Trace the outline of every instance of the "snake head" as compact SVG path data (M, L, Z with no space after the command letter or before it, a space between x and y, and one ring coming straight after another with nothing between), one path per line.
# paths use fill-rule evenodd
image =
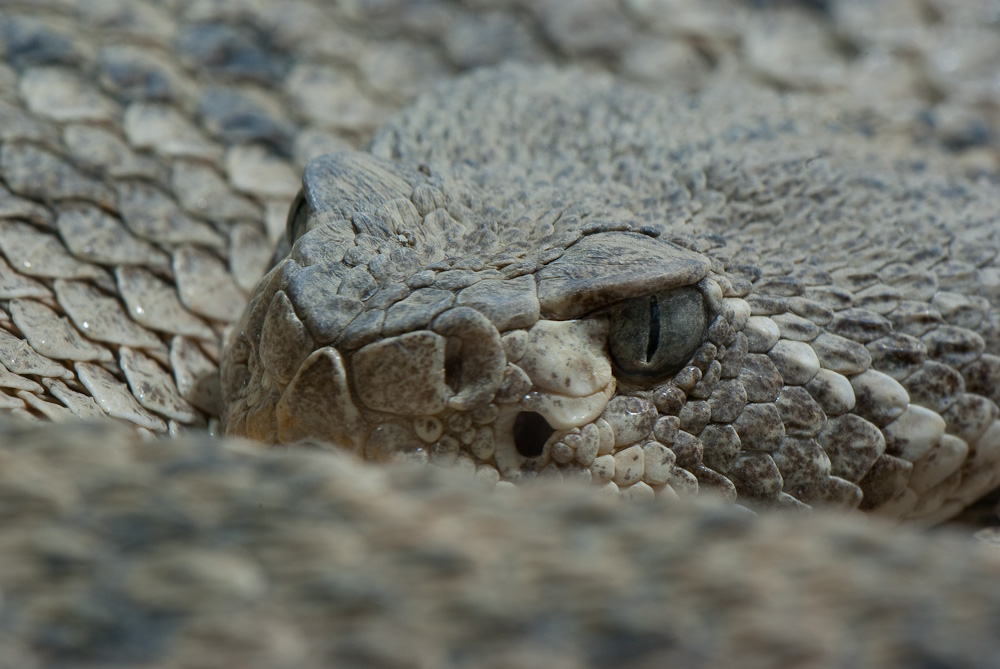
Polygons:
M795 264L761 251L756 239L783 224L763 183L724 158L675 180L663 175L670 162L632 142L630 121L622 125L625 154L645 155L649 167L627 162L621 171L604 171L605 145L569 164L564 180L552 176L541 153L499 167L477 157L472 136L443 167L407 159L405 146L391 159L356 152L318 158L306 170L302 194L290 215L287 252L261 281L240 322L230 330L222 366L227 431L269 443L322 442L372 460L408 460L458 467L491 486L544 477L583 479L636 499L712 492L756 506L865 508L896 516L943 518L994 484L1000 431L990 379L1000 378L1000 358L985 353L985 338L961 322L945 326L937 309L971 309L986 299L938 290L940 281L965 280L946 263L933 271L887 261L885 243L870 250L877 272L853 269L850 258L864 251L867 229L846 234L837 271L824 270L828 255L802 256ZM710 232L694 240L684 235L697 208ZM941 250L916 248L907 258L934 265ZM650 175L651 191L630 190ZM631 110L613 101L611 116ZM437 145L422 134L429 158ZM884 197L872 181L871 202ZM394 153L384 134L381 155ZM804 231L785 231L803 245ZM516 99L543 100L547 92Z
M749 309L709 256L664 239L652 228L597 219L539 228L545 235L509 245L489 207L468 208L470 189L423 166L408 168L364 154L347 153L319 158L305 172L303 191L289 210L288 252L259 283L243 318L230 333L223 369L228 432L271 443L324 442L375 460L408 459L465 467L484 479L516 481L547 471L615 481L608 459L634 446L669 461L668 449L654 440L654 429L666 440L677 417L663 421L656 406L679 389L689 392L705 377L719 376L726 346L736 341ZM691 483L672 461L646 476L661 489L671 477ZM635 466L616 480L634 484ZM746 351L732 346L729 368Z

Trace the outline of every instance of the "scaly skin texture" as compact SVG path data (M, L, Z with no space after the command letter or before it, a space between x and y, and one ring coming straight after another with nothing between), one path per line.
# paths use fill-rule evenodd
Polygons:
M304 167L319 154L363 147L377 128L419 93L471 66L571 61L588 72L605 71L653 91L684 89L733 112L759 86L804 92L778 106L805 126L833 119L876 139L867 147L834 147L825 133L782 139L766 157L828 151L808 175L819 188L875 169L891 191L908 182L929 195L914 204L913 234L971 230L987 256L997 247L974 226L992 212L993 104L990 9L969 3L831 3L826 14L784 2L756 8L730 2L345 3L197 2L160 4L106 0L4 4L0 10L0 172L0 356L0 408L25 420L75 421L63 427L3 428L0 479L4 531L0 540L0 666L434 666L736 664L996 664L997 559L949 534L923 535L852 517L766 515L679 505L624 506L588 488L548 483L506 496L485 493L434 469L377 468L327 453L271 452L201 440L149 444L127 429L81 427L78 419L111 416L151 434L213 425L220 408L216 366L222 329L239 314L270 257ZM994 416L988 378L962 376L963 392L944 390L937 399L977 398L984 431L964 440L963 463L925 490L893 488L880 508L933 521L966 500L978 455ZM922 268L962 297L930 304L954 324L992 343L994 312L969 285L989 278L993 258L973 255L952 273ZM457 100L431 96L379 137L374 153L415 163L429 149L407 139L417 125L432 133ZM785 246L765 234L752 262L772 278L809 241L789 236ZM449 148L427 178L455 175L463 196L484 193L502 171L455 170ZM732 268L717 256L710 268L723 299L744 299L723 289ZM528 210L553 197L529 170ZM725 159L710 152L714 191L726 193ZM892 161L913 151L928 165L926 178ZM583 198L593 174L565 173L570 193ZM831 211L867 211L870 200L828 201ZM764 502L797 499L769 478ZM872 269L848 246L835 247L856 269ZM939 222L920 220L929 202L942 209ZM883 204L877 180L857 185Z
M1000 378L996 207L999 191L992 179L956 179L934 162L908 155L872 156L870 132L844 112L798 115L800 102L734 88L704 90L699 97L648 93L595 76L534 67L482 72L428 94L375 135L370 154L338 153L314 161L305 172L305 201L294 209L291 252L261 281L243 318L234 326L222 370L228 433L268 442L329 441L376 461L399 457L470 470L487 485L550 476L590 481L632 497L691 495L705 489L753 506L855 507L931 523L952 517L1000 482L1000 422L995 402Z
M186 439L156 444L137 443L128 430L59 428L4 431L0 485L3 514L1 666L20 669L39 667L317 667L694 666L759 667L800 664L810 666L995 666L1000 654L995 632L1000 601L1000 559L950 531L921 534L854 516L773 512L757 517L730 507L632 504L554 481L489 496L446 469L392 465L372 467L338 453L239 449Z

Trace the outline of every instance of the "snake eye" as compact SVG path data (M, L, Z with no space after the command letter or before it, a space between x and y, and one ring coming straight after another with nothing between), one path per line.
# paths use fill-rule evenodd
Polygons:
M689 360L703 340L709 321L705 300L700 291L692 287L685 287L653 295L635 298L626 302L613 312L609 335L609 349L612 360L618 371L630 380L648 382L660 380L682 368Z
M286 233L289 246L293 245L298 238L307 231L307 223L311 213L311 209L302 189L300 189L289 209L286 225Z

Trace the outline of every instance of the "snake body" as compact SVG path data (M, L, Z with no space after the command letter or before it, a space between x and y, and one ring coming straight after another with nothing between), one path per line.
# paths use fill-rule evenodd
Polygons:
M104 0L78 6L11 4L2 11L0 251L0 406L14 417L39 422L114 417L133 429L5 426L0 486L4 517L0 666L216 666L326 666L330 663L435 666L705 662L963 662L988 666L995 660L996 561L946 534L931 538L860 518L748 516L737 507L617 504L578 480L637 499L672 499L709 491L741 506L860 508L929 524L950 518L998 483L997 182L987 157L990 119L963 105L982 76L972 55L992 42L978 27L987 8L902 12L892 3L832 3L823 14L791 4L752 9L739 3L346 3L342 5L195 2L174 6ZM933 126L909 107L914 88L888 88L882 105L858 105L841 55L887 45L897 65L932 38L960 55L954 81L936 78L940 122ZM139 435L198 433L205 427L269 442L316 441L376 460L429 461L473 474L478 488L435 468L375 467L333 453L259 452L198 437L166 444L139 442ZM508 61L574 61L575 68L500 67L446 82L463 69ZM867 93L886 81L883 69L854 59ZM540 484L509 496L479 491L537 479ZM772 40L814 55L790 62ZM904 37L876 29L900 21L913 24Z

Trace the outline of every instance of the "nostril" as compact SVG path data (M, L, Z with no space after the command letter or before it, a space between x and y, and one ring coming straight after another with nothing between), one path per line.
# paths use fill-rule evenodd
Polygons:
M534 412L520 412L515 419L513 427L513 433L515 445L517 452L524 457L534 458L541 455L545 444L554 431L543 416Z

